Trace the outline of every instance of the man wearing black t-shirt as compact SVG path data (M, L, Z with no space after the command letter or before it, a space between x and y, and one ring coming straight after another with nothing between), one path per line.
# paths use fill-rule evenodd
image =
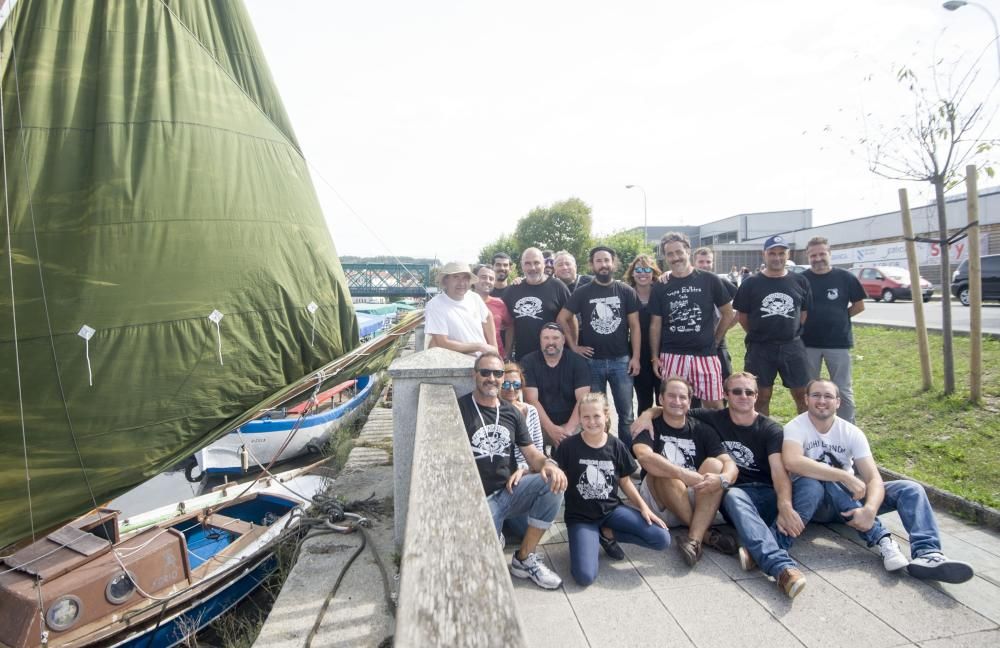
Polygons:
M544 274L544 262L541 250L537 248L528 248L522 253L521 266L525 276L521 283L509 287L503 294L503 299L515 323L505 334L504 347L511 358L522 359L528 354L539 349L539 336L542 326L549 322L554 322L560 310L569 298L569 289L560 281Z
M775 378L780 374L784 384L790 391L800 413L806 410L805 393L809 378L805 348L800 336L813 300L809 283L801 274L789 272L786 268L789 250L788 244L781 235L768 237L764 244L765 269L741 283L733 303L740 324L747 333L744 368L759 379L757 410L767 416Z
M504 294L509 287L508 280L511 268L511 260L509 255L503 252L498 252L494 254L492 261L495 276L493 289L490 294L495 297L502 299Z
M632 409L633 377L640 371L641 335L639 324L640 303L635 289L612 277L617 257L613 249L599 245L590 251L590 263L595 279L574 291L557 317L566 332L570 349L585 358L589 366L591 379L590 391L604 394L609 384L618 420L618 437L627 447L631 446L630 426L634 418ZM578 313L580 317L579 337L577 337L574 324Z
M661 415L652 420L652 431L647 427L634 438L633 452L646 474L639 493L650 507L670 525L679 523L688 526L688 535L677 543L687 565L692 566L702 557L702 543L726 554L736 554L737 548L736 539L711 527L726 488L737 478L737 467L725 451L715 430L701 422L687 416L690 405L691 387L684 380L675 377L666 379L661 385L660 399L662 406Z
M831 256L828 240L822 237L814 237L807 244L807 254L811 268L803 273L811 287L813 298L813 307L802 334L811 379L819 379L824 359L831 379L837 386L842 400L837 415L851 423L855 423L855 404L853 394L851 349L853 345L851 318L863 311L866 294L858 278L847 270L831 267Z
M555 276L563 282L567 287L571 294L578 288L583 286L591 282L593 277L589 275L582 275L578 274L576 261L572 254L565 250L560 250L554 255L555 266Z
M732 363L726 340L725 334L737 323L734 311L728 327L723 331L717 330L717 337L722 337L716 351L720 362L723 382L732 372ZM693 265L700 270L714 273L714 251L709 247L700 247L693 252ZM739 287L732 280L721 277L720 278L731 299L735 297ZM716 308L716 324L717 328L722 324L720 314Z
M524 419L518 410L498 397L500 384L504 375L504 363L498 354L490 352L477 357L473 372L475 386L473 392L459 399L459 407L494 524L499 537L505 519L527 515L528 525L519 549L512 558L511 573L519 578L528 578L544 589L555 589L561 585L561 579L545 565L535 551L538 542L557 516L567 484L565 475L552 460L547 459L533 444ZM516 444L531 468L531 473L523 475L517 468L514 450Z
M720 408L723 400L722 369L717 353L718 348L733 320L732 298L717 275L697 269L691 264L689 239L683 234L670 231L661 238L661 250L671 270L669 281L654 285L649 303L651 316L649 336L653 367L657 377L663 379L673 375L682 377L693 386L693 396L700 399L705 407ZM716 311L720 316L716 322Z
M551 322L543 325L540 335L540 350L529 354L521 361L525 382L523 393L525 401L536 408L541 423L546 445L559 445L564 438L576 433L579 420L578 402L590 391L590 371L585 359L565 348L565 337L559 324Z
M721 410L692 410L689 416L705 422L718 433L723 447L738 467L738 478L726 490L722 505L723 514L736 529L740 539L739 557L742 568L749 571L759 564L763 571L777 580L779 587L793 599L805 586L805 578L787 550L804 529L810 506L821 493L814 483L794 490L781 456L783 437L781 425L755 411L757 388L756 380L752 374L741 372L730 375L725 384L728 407ZM650 429L661 411L654 406L638 418L633 428L634 433Z

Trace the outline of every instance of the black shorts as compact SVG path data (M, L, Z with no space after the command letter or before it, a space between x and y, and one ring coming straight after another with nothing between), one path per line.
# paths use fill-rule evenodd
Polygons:
M747 342L747 347L744 366L746 371L756 375L759 387L772 387L779 373L785 387L791 389L806 387L810 379L804 343L798 338L788 343Z

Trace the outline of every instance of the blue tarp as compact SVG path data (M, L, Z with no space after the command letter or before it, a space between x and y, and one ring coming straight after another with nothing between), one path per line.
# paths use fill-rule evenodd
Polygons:
M374 334L383 328L385 318L381 316L369 315L357 311L356 315L359 327L359 337L365 337Z

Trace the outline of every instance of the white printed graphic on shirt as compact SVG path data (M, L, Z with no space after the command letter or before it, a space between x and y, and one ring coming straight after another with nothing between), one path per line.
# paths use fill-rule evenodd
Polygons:
M693 439L687 439L671 437L663 437L663 447L661 453L668 460L675 465L693 470L697 468L695 461L696 447Z
M836 300L839 296L839 288L829 288L826 293L828 300Z
M543 308L542 302L538 297L528 296L515 301L514 310L515 317L527 317L537 319L543 319L537 315L542 312Z
M672 332L681 333L700 332L702 325L702 310L698 303L691 303L686 293L691 290L684 288L678 293L673 294L669 303L670 313L668 330Z
M615 480L614 462L603 460L579 459L580 463L587 466L585 470L581 475L577 485L577 489L583 499L587 500L608 498L612 492Z
M766 318L774 316L779 316L790 319L794 319L794 314L795 308L793 299L788 295L780 292L770 294L763 299L761 309L765 314L761 318Z
M596 333L606 335L615 332L618 328L622 320L621 315L621 299L617 296L591 299L590 303L595 305L591 315L590 323L591 327Z
M723 444L728 454L739 467L746 468L757 468L754 454L750 448L737 441L723 441Z
M471 446L475 459L491 459L495 457L504 457L509 455L511 439L510 432L506 427L495 424L489 424L478 429L471 438Z

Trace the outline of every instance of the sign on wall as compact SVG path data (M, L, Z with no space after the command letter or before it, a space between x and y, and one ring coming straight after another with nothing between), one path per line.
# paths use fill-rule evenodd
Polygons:
M904 266L906 262L906 247L903 241L889 243L831 250L832 264L858 266L893 265ZM940 264L941 246L936 243L916 242L916 253L919 266ZM954 266L968 258L968 239L962 239L949 247L950 262ZM980 233L980 246L981 254L988 254L988 233Z

